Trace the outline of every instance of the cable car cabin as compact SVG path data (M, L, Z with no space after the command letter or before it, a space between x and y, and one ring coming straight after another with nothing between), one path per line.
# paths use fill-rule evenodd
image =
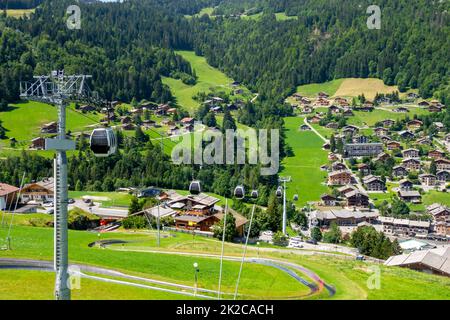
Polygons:
M112 128L98 128L93 130L90 139L90 147L96 157L106 157L113 154L117 151L117 140Z
M282 196L282 188L283 187L279 186L276 191L276 196L279 198L283 197Z
M237 186L234 191L234 196L239 199L240 199L244 198L245 194L245 191L243 186Z
M254 199L258 198L258 190L252 190L251 195L252 198Z
M196 195L200 193L201 192L201 188L200 181L192 181L190 184L189 189L190 193L194 195Z

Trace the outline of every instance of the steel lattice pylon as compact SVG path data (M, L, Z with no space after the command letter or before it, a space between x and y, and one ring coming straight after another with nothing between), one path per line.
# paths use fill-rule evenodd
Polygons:
M54 161L54 181L55 185L54 204L54 266L56 274L55 289L55 299L60 300L70 300L71 295L70 291L68 267L68 204L67 165L67 159L66 150L75 150L75 142L66 138L66 107L69 100L88 100L90 92L85 80L92 76L86 75L74 75L66 76L63 71L53 71L50 76L34 76L35 81L31 83L25 82L20 84L20 96L25 99L49 103L56 104L58 108L58 134L56 138L52 139L45 139L45 150L56 150L56 157Z

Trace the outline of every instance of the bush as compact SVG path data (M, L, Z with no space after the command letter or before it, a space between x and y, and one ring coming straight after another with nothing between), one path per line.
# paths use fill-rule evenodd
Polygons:
M289 243L289 241L286 235L284 235L280 230L273 235L273 244L275 245L284 247L288 245Z
M322 233L319 227L314 227L311 231L311 238L316 241L318 242L322 240Z
M75 208L69 211L68 220L68 225L69 229L78 230L85 230L94 228L99 226L99 223L100 219L96 216L92 214L86 212L78 208Z
M122 222L122 226L126 229L144 229L149 227L147 219L143 216L133 216L125 218Z

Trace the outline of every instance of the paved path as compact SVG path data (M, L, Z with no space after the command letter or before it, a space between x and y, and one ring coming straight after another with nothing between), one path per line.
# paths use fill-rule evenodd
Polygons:
M326 143L327 143L330 141L328 140L319 133L308 121L306 117L304 119L304 123L311 128L312 131L317 135Z

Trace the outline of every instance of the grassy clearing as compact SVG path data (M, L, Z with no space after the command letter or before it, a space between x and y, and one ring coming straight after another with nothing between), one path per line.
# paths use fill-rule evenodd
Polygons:
M359 95L363 93L367 99L374 99L376 93L391 93L399 90L397 86L388 86L384 84L382 80L373 78L361 79L363 78L345 78L342 82L337 90L334 94L334 96L343 96L354 97Z
M100 192L80 191L69 191L69 197L76 199L80 199L84 196L104 197L109 199L101 202L103 207L107 207L122 206L128 207L131 201L132 195L127 193L121 192Z
M323 83L316 83L298 86L296 91L300 94L305 96L312 97L316 97L319 92L324 92L331 96L334 95L344 80L345 79L338 79L330 81Z
M19 18L24 16L24 15L28 17L29 16L36 11L34 10L36 9L7 9L6 12L7 16L15 18ZM2 10L1 10L2 12L4 11Z
M429 113L428 111L423 109L417 108L409 108L410 112L405 114L406 113L397 113L377 108L377 109L371 112L354 111L354 115L348 119L348 124L359 126L363 126L365 125L370 126L374 126L376 122L378 122L387 119L399 120L408 117L412 118L416 114L420 115Z
M185 84L180 80L164 77L163 82L168 85L176 98L179 105L190 111L194 110L198 107L199 103L191 98L199 92L208 92L213 89L217 89L229 92L231 91L230 85L233 81L233 80L217 69L209 65L204 57L196 56L194 51L176 51L176 53L180 55L185 59L190 62L192 68L196 73L198 77L197 83L192 86Z
M43 124L57 120L57 111L56 107L43 103L32 101L28 101L10 105L10 110L8 111L1 112L2 125L6 130L6 134L8 138L14 137L18 141L29 145L31 139L40 135L40 129ZM90 113L87 117L74 109L73 104L67 108L67 130L74 132L86 131L90 130L90 126L97 124L100 120L101 116L98 114L94 114Z
M295 193L299 195L298 205L303 205L310 201L315 201L320 200L321 194L327 192L328 188L323 183L327 173L320 170L320 166L327 163L327 153L322 149L323 141L314 133L310 131L299 131L299 126L304 123L302 118L294 117L284 118L285 123L287 143L293 150L295 156L286 158L282 163L283 169L280 174L283 176L291 176L292 181L287 186L287 195L290 200Z

